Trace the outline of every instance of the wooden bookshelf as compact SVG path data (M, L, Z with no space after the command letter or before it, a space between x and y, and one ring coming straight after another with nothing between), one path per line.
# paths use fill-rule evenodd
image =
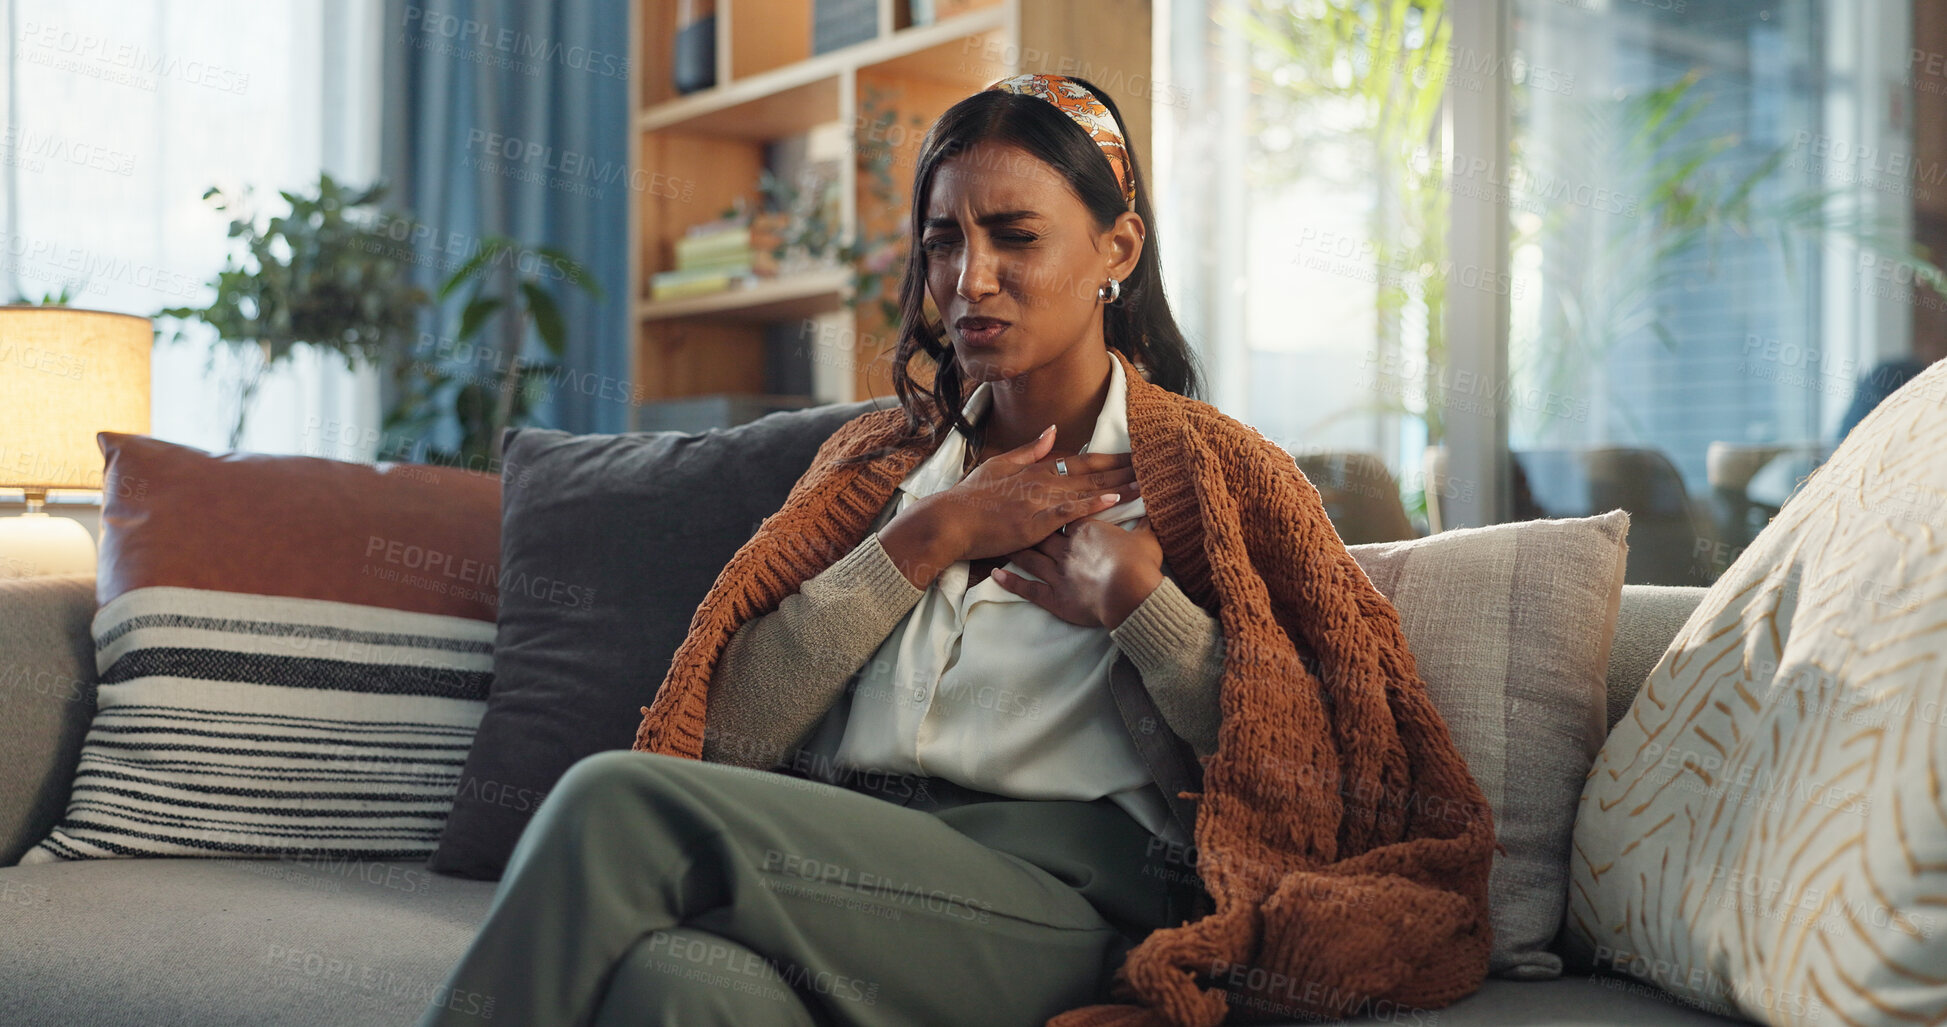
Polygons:
M1108 90L1121 107L1140 156L1149 156L1151 10L1149 0L936 0L937 22L913 26L907 0L877 0L874 37L824 54L811 54L813 0L716 0L716 85L687 95L676 92L670 74L678 4L673 0L636 0L632 8L631 129L634 135L630 223L630 280L634 294L630 375L645 402L720 394L769 395L779 361L801 360L810 370L809 402L838 402L892 394L888 369L896 326L883 323L874 306L852 307L853 269L841 267L794 272L730 291L663 301L649 301L648 276L674 267L675 244L691 225L714 219L741 197L749 210L761 209L760 173L779 152L803 152L838 161L840 239L896 237L902 254L913 167L925 129L949 105L1002 77L1028 71L1084 75ZM862 164L874 147L891 150L891 190L876 189ZM863 139L872 111L892 110L901 126L880 140Z

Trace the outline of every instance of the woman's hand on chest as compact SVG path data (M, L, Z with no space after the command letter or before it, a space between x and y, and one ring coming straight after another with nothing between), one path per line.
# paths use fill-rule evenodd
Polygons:
M1056 532L1035 545L1007 554L1014 563L1042 580L1036 581L998 568L991 577L1010 592L1030 600L1066 622L1085 627L1117 628L1162 582L1163 552L1145 517L1137 519L1130 529L1088 516L1070 523L1066 534Z
M983 460L951 487L921 499L908 512L928 507L926 515L944 526L939 534L955 540L956 559L975 561L1011 556L1025 546L1031 546L1079 518L1096 515L1140 494L1130 453L1050 456L1053 434L1045 433L1037 440Z

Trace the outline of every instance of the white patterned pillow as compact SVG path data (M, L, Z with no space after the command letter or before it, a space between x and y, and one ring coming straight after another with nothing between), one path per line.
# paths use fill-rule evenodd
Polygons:
M1606 742L1583 791L1576 827L1565 945L1571 960L1648 981L1706 1008L1772 1023L1933 1023L1947 1012L1947 803L1941 785L1947 761L1947 362L1941 361L1894 393L1859 424L1704 597Z
M491 682L493 623L337 602L169 587L147 587L124 593L99 610L93 624L99 679L96 714L85 739L66 814L49 836L22 858L22 864L105 857L311 854L375 859L425 857L436 847Z

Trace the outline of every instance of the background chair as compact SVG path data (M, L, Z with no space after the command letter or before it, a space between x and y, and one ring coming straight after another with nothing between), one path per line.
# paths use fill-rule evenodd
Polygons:
M1330 451L1318 454L1294 455L1300 469L1319 491L1325 509L1345 545L1353 545L1404 540L1420 537L1407 516L1396 481L1378 455L1363 451Z
M1631 514L1626 584L1708 585L1717 570L1703 555L1717 550L1711 519L1696 508L1675 465L1659 450L1633 447L1514 450L1510 464L1513 498L1511 519L1586 517L1620 507ZM1446 483L1446 455L1444 447L1429 447L1426 458L1429 523L1433 531L1445 528L1438 504Z

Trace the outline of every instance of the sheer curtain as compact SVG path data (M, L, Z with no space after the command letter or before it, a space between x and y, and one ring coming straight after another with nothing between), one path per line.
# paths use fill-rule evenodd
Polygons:
M228 215L201 198L212 184L231 192L250 185L260 218L283 212L278 190L311 190L321 170L361 186L378 175L379 0L194 0L0 1L6 24L5 68L0 68L6 123L0 138L0 236L5 245L0 294L34 301L68 286L73 306L149 316L165 306L204 306L213 294L207 284L229 253ZM251 405L241 449L365 459L374 451L378 416L376 374L348 371L341 360L304 353L264 379ZM240 378L248 368L196 323L187 342L158 344L153 363L153 434L215 451L227 448Z

